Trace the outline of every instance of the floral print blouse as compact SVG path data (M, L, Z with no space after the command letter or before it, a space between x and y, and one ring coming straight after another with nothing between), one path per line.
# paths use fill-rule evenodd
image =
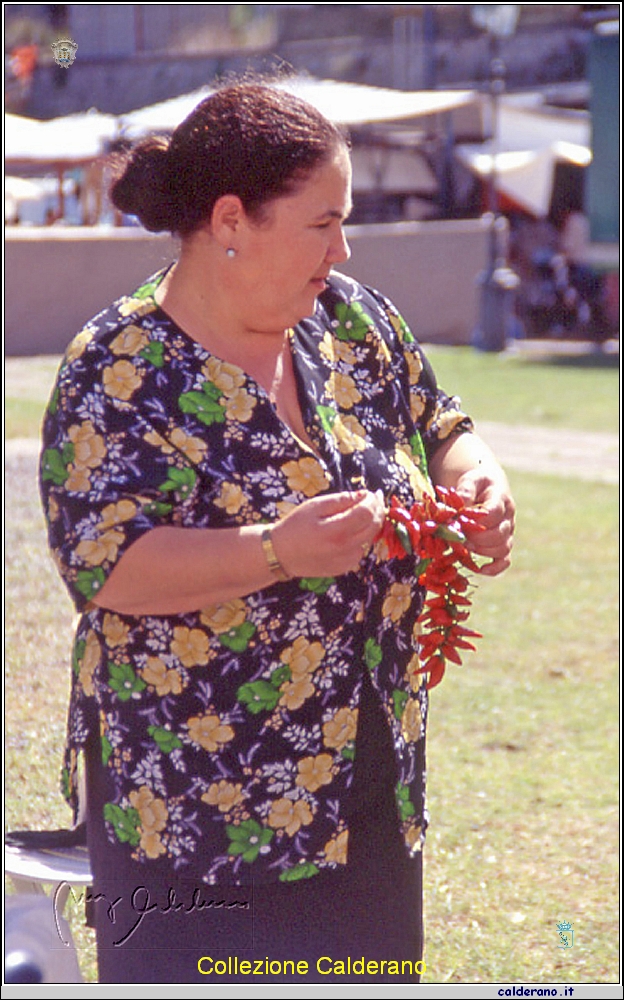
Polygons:
M418 618L423 601L411 558L387 561L377 546L355 571L336 578L312 578L278 582L251 595L186 614L130 616L97 608L91 600L130 545L157 525L215 529L278 520L308 497L365 486L410 503L428 488L427 459L450 433L471 428L456 399L442 394L415 339L391 303L348 278L334 273L313 314L290 332L295 376L311 450L280 420L265 391L239 367L218 359L189 337L157 305L153 294L165 271L88 323L68 347L45 419L40 481L52 552L81 617L75 639L64 790L75 806L77 757L99 720L103 761L115 791L103 809L109 835L141 863L167 859L177 871L193 863L208 884L300 879L347 863L348 809L362 673L368 670L391 725L399 775L395 796L407 851L419 851L425 826L423 783L426 694L418 667Z

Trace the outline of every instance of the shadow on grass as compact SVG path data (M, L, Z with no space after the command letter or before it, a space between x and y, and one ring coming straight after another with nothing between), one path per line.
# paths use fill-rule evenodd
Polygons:
M536 365L548 365L558 368L598 370L618 370L620 365L619 353L594 352L581 354L550 354L546 351L542 354L536 353L529 356L519 357L516 363L527 366Z

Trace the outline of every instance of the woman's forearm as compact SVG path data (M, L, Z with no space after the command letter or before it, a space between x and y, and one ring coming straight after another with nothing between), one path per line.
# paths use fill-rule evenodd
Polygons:
M273 549L281 568L280 575L271 569L262 542L262 535L268 526L261 524L233 528L213 529L186 528L165 526L152 529L133 543L123 555L94 599L98 606L124 614L184 614L241 597L274 584L281 577L331 577L354 570L381 528L385 511L382 500L375 494L362 490L355 493L328 494L304 501L285 518L269 527Z

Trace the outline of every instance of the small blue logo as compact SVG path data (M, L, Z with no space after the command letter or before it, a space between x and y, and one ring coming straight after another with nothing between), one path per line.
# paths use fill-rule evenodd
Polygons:
M574 946L574 932L572 924L566 920L557 924L557 929L560 943L558 947L564 950L568 950Z

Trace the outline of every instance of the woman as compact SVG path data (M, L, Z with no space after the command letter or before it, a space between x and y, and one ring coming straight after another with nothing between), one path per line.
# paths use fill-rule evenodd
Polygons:
M344 981L350 963L365 958L371 982L415 981L421 969L421 843L424 832L424 741L427 693L417 674L416 626L423 599L411 560L383 560L374 545L392 494L409 504L434 482L453 487L487 510L486 530L474 540L474 551L489 558L482 572L494 575L508 566L514 509L504 474L453 399L438 390L431 369L394 307L377 293L331 271L350 256L342 228L350 210L350 163L344 135L305 102L271 86L245 83L224 88L200 104L168 142L149 139L134 151L112 193L115 204L150 228L181 235L180 260L89 323L69 348L45 421L42 484L52 550L82 617L76 634L67 781L73 790L76 755L86 749L89 844L93 865L100 982L250 982L246 962L266 963L258 973L278 982Z

